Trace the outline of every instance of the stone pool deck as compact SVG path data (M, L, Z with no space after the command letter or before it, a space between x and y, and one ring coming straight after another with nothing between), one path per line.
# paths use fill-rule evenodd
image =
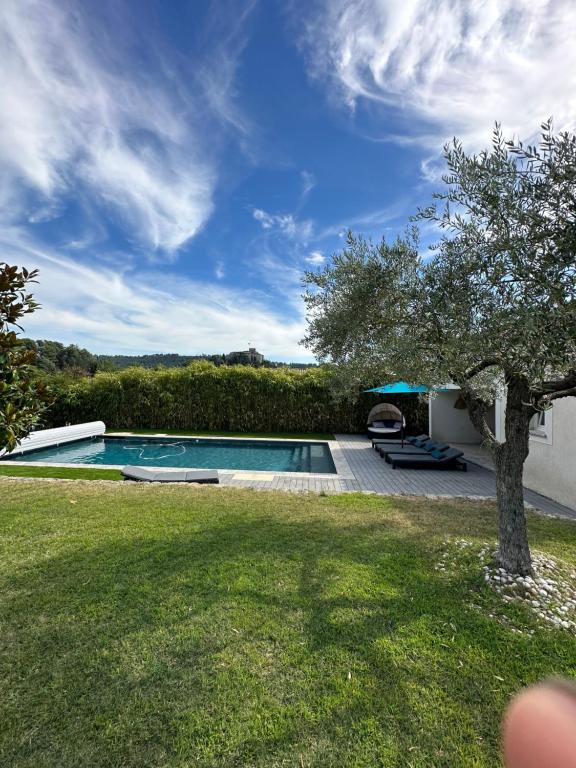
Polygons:
M228 486L280 491L328 493L356 492L373 493L384 495L401 495L446 498L463 497L480 499L495 498L495 477L490 458L476 446L457 446L464 451L468 464L468 472L454 471L394 469L372 448L370 440L364 435L343 434L328 442L338 474L318 474L237 470L219 470L220 486ZM526 503L544 514L576 520L576 509L565 506L526 488L524 494ZM117 469L117 466L98 465L99 468ZM43 465L69 467L70 464L47 464ZM15 461L3 461L3 465L19 464ZM117 436L126 435L131 433L113 433ZM159 434L149 436L160 437L166 436ZM37 461L36 466L43 466ZM84 465L91 468L95 465Z
M336 435L336 441L329 442L339 475L296 475L288 473L242 472L220 471L221 485L302 492L306 491L332 493L356 491L369 492L385 495L404 495L446 497L495 497L495 474L489 467L473 463L474 455L468 457L468 472L454 471L394 469L372 449L370 441L363 435ZM576 520L576 511L525 488L525 502L546 514L569 518Z

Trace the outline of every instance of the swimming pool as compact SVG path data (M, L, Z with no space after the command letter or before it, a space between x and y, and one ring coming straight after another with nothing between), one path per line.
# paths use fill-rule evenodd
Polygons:
M21 454L6 455L4 459L19 462L121 466L132 465L156 467L198 468L335 474L336 470L328 444L320 442L279 441L231 439L114 437L96 437Z

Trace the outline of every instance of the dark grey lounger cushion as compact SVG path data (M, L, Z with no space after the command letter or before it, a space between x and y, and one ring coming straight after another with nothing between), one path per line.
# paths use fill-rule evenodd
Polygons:
M410 467L414 468L435 467L454 467L466 470L467 466L466 461L462 460L463 452L455 449L450 449L442 454L442 458L438 459L430 455L423 455L413 456L397 454L389 454L388 458L393 467Z
M217 470L152 470L145 467L135 466L127 466L122 469L122 475L127 479L145 482L189 482L219 484L219 476Z
M404 446L404 448L377 447L378 452L386 459L392 454L397 455L417 455L432 456L435 458L443 458L445 451L449 450L450 446L447 444L442 444L432 443L427 447L419 447L412 445Z
M413 445L409 444L403 447L399 446L386 446L376 445L376 451L384 458L389 454L407 455L424 454L428 455L430 453L426 449L417 447Z
M409 436L405 438L406 442L412 443L417 443L426 442L431 439L428 435L424 434L422 434L418 436Z
M390 439L372 438L372 447L377 450L381 447L393 447L395 446L399 448L401 447L401 439Z

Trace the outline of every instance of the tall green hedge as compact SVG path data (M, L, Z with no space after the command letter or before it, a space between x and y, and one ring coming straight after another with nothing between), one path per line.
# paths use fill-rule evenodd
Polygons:
M427 408L416 396L410 395L394 399L360 392L356 398L340 399L333 395L330 369L320 368L304 370L254 368L242 366L214 366L200 362L184 368L155 370L132 368L112 373L100 373L93 377L56 384L57 398L45 420L45 427L102 419L109 428L257 432L355 432L364 430L368 412L373 405L385 399L398 404L407 416L408 432L420 432L427 427Z

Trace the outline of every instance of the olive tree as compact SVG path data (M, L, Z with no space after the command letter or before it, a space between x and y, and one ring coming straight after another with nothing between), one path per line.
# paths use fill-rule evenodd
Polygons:
M17 333L18 322L24 315L34 312L38 305L28 291L28 284L34 281L37 273L0 262L0 449L13 450L19 440L28 435L36 424L50 399L46 386L42 382L34 380L32 366L35 360L36 354Z
M499 558L503 568L523 575L531 571L523 498L523 466L529 451L530 420L540 411L549 409L556 399L576 395L576 137L568 133L555 134L546 122L537 148L504 139L497 125L491 150L470 156L456 139L444 148L447 167L443 189L434 196L433 204L419 211L415 218L433 223L440 235L428 258L419 257L418 236L414 229L395 243L374 245L350 234L346 247L321 273L307 273L308 332L304 342L322 359L330 359L348 373L350 381L373 380L379 371L393 371L396 377L432 386L451 381L459 386L471 420L494 455L499 519ZM498 441L487 420L487 410L497 393L506 396L504 439Z

